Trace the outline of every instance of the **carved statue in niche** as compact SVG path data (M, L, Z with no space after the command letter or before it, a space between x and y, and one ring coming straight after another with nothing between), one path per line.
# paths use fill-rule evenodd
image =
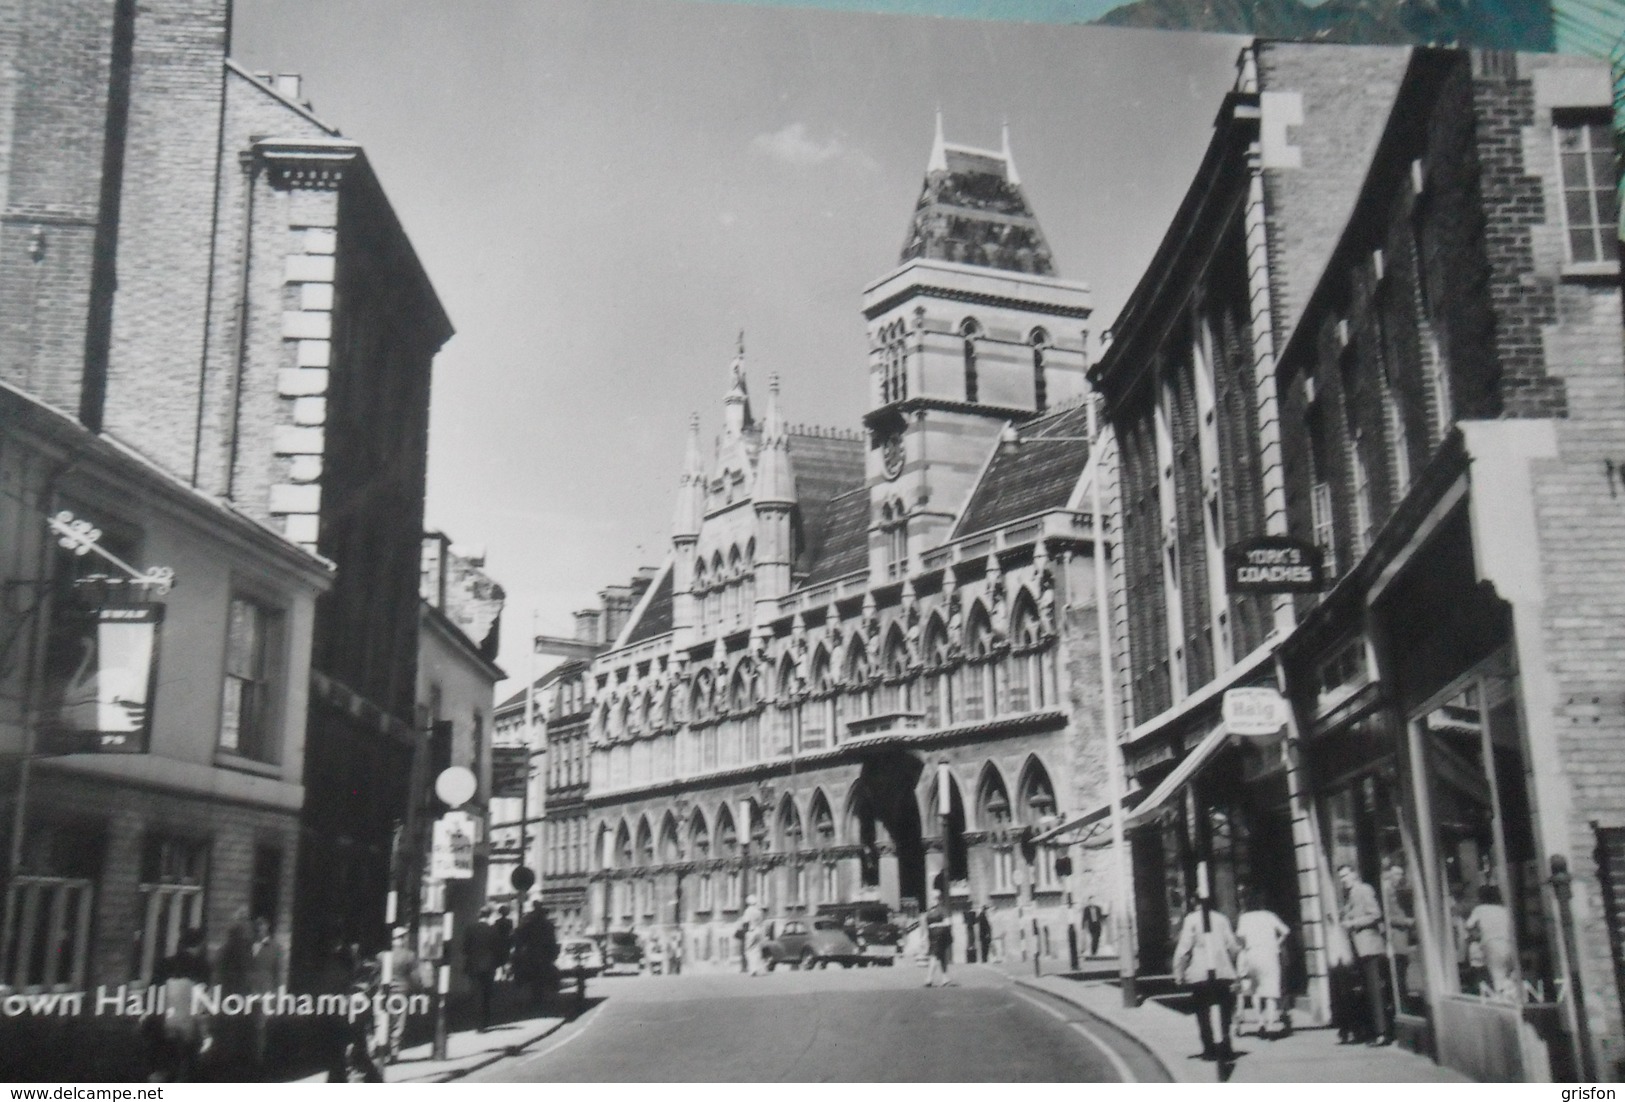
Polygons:
M869 653L873 654L880 630L880 621L872 593L865 597L860 624L863 637L867 643Z
M917 672L922 666L921 641L922 629L919 607L911 601L908 605L906 615L905 650L905 658L907 669L911 672Z
M670 711L673 724L687 722L691 717L691 679L685 674L679 674L674 680L670 697Z
M961 599L957 589L949 594L948 601L947 636L947 657L951 660L957 660L963 656L965 626Z
M1052 568L1046 566L1040 577L1040 591L1038 601L1038 612L1041 633L1048 639L1056 635L1056 624L1055 607L1056 603L1055 580Z
M839 686L845 684L847 647L839 623L829 626L828 637L830 652L830 677L833 684Z
M990 570L989 593L989 621L990 645L995 648L1002 647L1006 643L1009 625L1009 615L1005 576L1001 570Z
M653 702L650 708L650 726L660 730L670 725L670 701L667 690L669 683L668 678L663 674L652 682L650 691L653 695Z

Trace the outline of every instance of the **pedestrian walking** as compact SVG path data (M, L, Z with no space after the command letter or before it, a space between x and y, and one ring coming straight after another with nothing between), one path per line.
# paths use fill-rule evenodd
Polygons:
M1281 1010L1282 986L1281 948L1291 930L1275 913L1262 906L1255 891L1247 890L1244 894L1244 910L1238 918L1235 929L1237 939L1241 946L1241 957L1238 963L1241 984L1242 1018L1251 1017L1256 1023L1260 1037L1283 1029ZM1243 1031L1238 1020L1236 1033Z
M954 982L947 976L952 948L952 935L951 918L945 906L940 902L927 913L925 925L927 934L928 970L925 986L951 986Z
M1230 1033L1235 1004L1236 961L1240 948L1229 919L1215 908L1203 884L1182 923L1173 963L1174 982L1190 988L1195 1005L1203 1059L1228 1061L1235 1058ZM1217 1011L1217 1024L1212 1018Z
M1088 956L1093 957L1098 956L1101 934L1104 926L1105 914L1104 910L1098 903L1095 897L1090 895L1082 911L1082 921L1088 936Z
M423 980L421 964L417 954L410 946L408 927L398 926L392 930L390 947L379 954L377 960L380 991L386 995L393 994L402 996L408 1000L412 994L426 990L429 985ZM406 1025L406 1013L404 1009L397 1012L390 1011L386 1006L383 1020L380 1024L383 1032L383 1063L394 1064L398 1060Z
M261 916L253 919L253 942L250 949L248 971L248 988L250 992L264 996L274 994L285 980L284 957L280 946L273 936L269 918ZM263 1007L266 1000L262 999L251 1017L252 1057L256 1068L263 1070L267 1065L270 1020Z
M492 1003L496 971L501 961L501 948L500 935L492 923L492 910L486 907L465 933L463 949L465 972L474 984L479 999L481 1016L479 1029L483 1031L490 1028L492 1021Z
M991 962L991 951L993 939L992 924L990 918L991 905L985 903L975 921L975 933L980 945L981 958L983 962Z
M162 992L159 1012L147 1024L151 1070L149 1078L156 1082L183 1082L198 1080L203 1058L213 1045L212 1021L193 998L198 989L210 985L214 977L207 956L203 931L197 927L182 932L177 951L159 962L152 981Z
M746 970L752 977L764 974L763 950L766 940L766 917L764 909L759 905L756 895L752 894L747 899L747 905L741 920L741 927L744 933L743 940L743 947L746 960Z
M496 920L492 923L498 946L498 976L512 980L511 961L512 957L514 933L514 924L505 907L498 907Z
M1495 885L1485 884L1478 888L1478 903L1470 913L1465 924L1470 939L1481 948L1485 981L1480 987L1480 993L1486 996L1508 1000L1515 998L1517 959L1513 944L1513 930L1510 912L1503 902L1499 889Z
M1350 864L1341 864L1336 871L1345 894L1340 916L1341 924L1348 934L1366 990L1369 1009L1370 1045L1374 1047L1393 1043L1393 1034L1386 1001L1386 947L1383 932L1383 917L1376 892L1371 885L1362 880Z
M559 946L555 928L542 904L538 901L521 920L514 933L513 967L515 982L529 986L533 1001L540 1006L557 984L556 962Z

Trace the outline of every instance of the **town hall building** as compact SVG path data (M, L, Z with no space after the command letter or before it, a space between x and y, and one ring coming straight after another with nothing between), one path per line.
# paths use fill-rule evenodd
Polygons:
M986 908L1006 956L1067 955L1066 914L1097 887L1086 864L1030 840L1062 814L1105 799L1096 585L1085 382L1089 288L1060 278L1005 141L998 152L946 143L939 118L928 170L897 267L865 288L871 398L860 430L790 427L773 378L762 409L752 401L743 343L728 372L722 432L710 463L703 460L698 417L692 420L667 557L621 631L591 665L590 902L594 927L681 941L689 963L737 958L733 930L753 894L773 917L813 914L821 903L878 900L904 912L934 905L945 888L955 913Z

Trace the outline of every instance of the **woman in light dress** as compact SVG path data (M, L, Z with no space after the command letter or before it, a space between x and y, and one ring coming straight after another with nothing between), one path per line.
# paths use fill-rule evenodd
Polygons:
M1238 918L1235 933L1243 949L1239 966L1243 1004L1242 1020L1257 1021L1260 1036L1283 1029L1281 1015L1282 981L1281 947L1290 929L1277 915L1260 905L1256 893L1250 890L1244 893L1244 910Z
M1478 903L1467 918L1465 925L1472 944L1479 948L1485 981L1480 987L1480 993L1487 997L1514 1000L1516 996L1517 957L1513 944L1512 917L1495 885L1484 884L1478 890Z

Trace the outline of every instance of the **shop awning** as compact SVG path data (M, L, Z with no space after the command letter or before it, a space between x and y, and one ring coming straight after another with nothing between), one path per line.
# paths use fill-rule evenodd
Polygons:
M1228 741L1229 731L1221 721L1183 758L1175 768L1130 814L1125 824L1129 829L1143 824L1190 781Z
M1060 824L1035 836L1032 841L1039 843L1053 842L1059 845L1069 845L1088 841L1096 831L1107 823L1112 809L1111 800L1102 804L1083 814L1066 820ZM1148 790L1139 790L1126 795L1122 801L1125 812L1134 809L1148 794Z

